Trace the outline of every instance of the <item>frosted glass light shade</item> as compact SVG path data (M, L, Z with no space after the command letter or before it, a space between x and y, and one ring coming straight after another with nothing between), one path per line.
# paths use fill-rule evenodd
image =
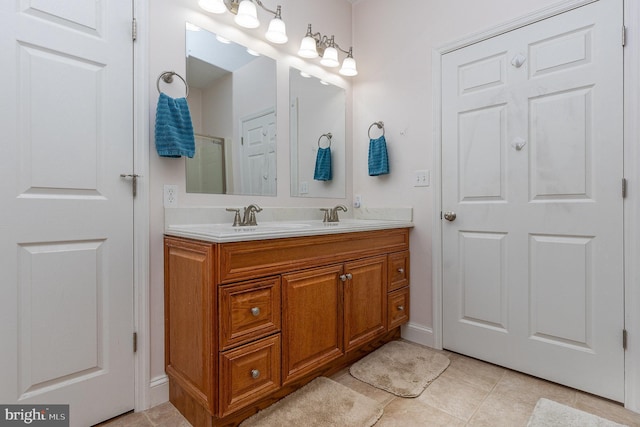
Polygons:
M356 61L351 57L346 57L343 62L342 65L341 69L339 71L340 74L346 76L354 76L358 74L356 66Z
M287 42L288 38L286 32L286 28L285 24L283 20L279 18L273 18L270 22L268 29L265 36L270 42L278 44L283 44Z
M323 56L321 60L321 64L328 67L336 67L340 64L338 60L338 53L336 48L332 47L327 47L324 52Z
M222 0L199 0L198 5L204 10L211 13L220 14L226 12L227 8Z
M299 51L298 50L298 55L304 58L312 59L318 57L318 53L316 47L316 41L313 37L307 36L302 39Z
M238 8L238 12L234 20L237 24L243 27L248 28L257 28L260 24L260 23L257 17L257 12L255 4L249 0L242 0L239 4Z

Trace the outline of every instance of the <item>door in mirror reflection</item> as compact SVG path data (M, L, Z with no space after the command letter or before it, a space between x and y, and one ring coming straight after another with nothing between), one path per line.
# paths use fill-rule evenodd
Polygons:
M196 138L196 155L186 163L187 193L262 195L276 196L276 155L277 137L275 121L276 101L276 64L274 59L250 54L245 47L220 38L210 32L188 23L186 33L186 61L187 79L190 89L188 101L195 132L200 136Z
M303 73L296 69L290 68L289 80L290 86L290 112L291 196L298 197L311 197L344 198L346 193L346 133L345 128L346 98L344 89ZM323 164L320 168L330 168L331 174L319 176L316 172L316 163L330 160L329 164ZM323 156L318 157L319 149L323 149ZM327 147L330 153L327 157Z

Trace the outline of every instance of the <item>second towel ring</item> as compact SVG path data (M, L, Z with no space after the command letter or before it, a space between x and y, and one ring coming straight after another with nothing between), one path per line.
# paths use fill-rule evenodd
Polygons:
M161 73L157 80L157 89L160 94L162 91L160 88L160 80L162 79L165 83L169 84L173 82L173 75L177 76L183 82L185 86L185 98L188 97L189 91L189 87L185 79L177 73L173 71L166 71Z
M330 148L331 146L332 137L332 133L328 132L330 133L323 134L319 137L318 142L318 147L321 148L320 143L323 137L326 137L329 145L325 148Z
M369 139L373 139L371 137L371 130L373 126L377 126L379 128L377 129L382 129L382 136L386 135L385 134L384 123L383 121L378 121L371 124L368 130L368 133Z

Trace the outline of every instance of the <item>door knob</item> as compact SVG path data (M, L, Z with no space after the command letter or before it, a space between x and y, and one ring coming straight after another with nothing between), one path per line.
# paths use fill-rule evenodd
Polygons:
M444 213L444 219L451 222L455 220L456 218L456 213L452 211L448 211Z

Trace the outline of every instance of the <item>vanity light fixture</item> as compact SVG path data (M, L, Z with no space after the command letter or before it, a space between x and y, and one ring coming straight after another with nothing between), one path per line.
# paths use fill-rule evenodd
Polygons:
M274 15L269 24L265 37L271 42L277 44L285 44L288 40L285 24L281 17L281 7L279 4L275 11L271 10L264 6L261 0L199 0L198 5L207 12L218 14L228 11L235 15L234 21L239 25L245 28L257 28L260 24L257 14L257 5L265 11Z
M338 59L338 50L348 55L343 61L339 73L345 76L354 76L358 74L355 60L353 57L353 48L351 47L347 50L343 49L336 43L333 34L330 38L320 33L312 33L312 24L309 24L305 37L302 39L298 55L304 58L313 59L321 56L320 64L329 67L336 67L341 64Z

